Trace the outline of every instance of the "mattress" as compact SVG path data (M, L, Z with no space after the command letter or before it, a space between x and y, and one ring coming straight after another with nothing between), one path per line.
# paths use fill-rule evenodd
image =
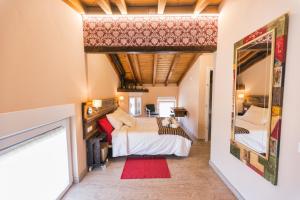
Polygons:
M158 135L158 127L157 123L156 118L136 118L136 125L132 127L124 126L121 129L112 131L112 139L113 157L132 155L171 155L173 154L177 156L188 156L190 150L191 144L190 140L181 136L175 135Z
M267 140L268 136L268 130L266 126L264 125L259 125L248 122L238 118L237 117L235 125L246 129L250 132L249 133L239 134L235 134L235 141L236 141L250 148L259 153L266 153L267 149L267 144L268 144Z

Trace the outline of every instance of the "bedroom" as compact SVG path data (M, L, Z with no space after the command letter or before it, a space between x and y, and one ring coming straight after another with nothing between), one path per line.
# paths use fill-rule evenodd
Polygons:
M166 87L165 82L153 84L153 74L148 72L150 82L140 87L148 88L150 92L136 93L118 92L119 78L105 54L85 53L84 48L83 25L82 16L62 1L55 0L37 1L20 1L15 0L0 2L2 29L0 33L1 42L0 59L0 89L1 93L0 104L1 149L11 143L22 142L22 137L12 141L4 140L8 134L16 133L60 121L59 127L68 127L70 136L69 145L73 149L62 158L65 164L72 164L72 169L68 169L67 185L72 187L64 198L75 199L100 199L108 197L115 199L133 199L137 198L154 199L172 199L176 197L180 199L236 199L299 199L298 185L300 179L298 171L299 165L299 133L298 129L299 107L297 53L300 42L298 37L300 8L299 2L294 0L284 1L236 1L224 0L218 8L218 27L217 50L211 53L203 52L197 61L187 72L181 84L171 83ZM280 150L280 154L277 185L273 185L233 156L230 150L232 99L232 72L234 45L237 41L281 16L285 13L289 13L289 25L285 75ZM81 103L94 99L101 99L104 106L104 99L116 97L121 108L129 112L129 99L134 96L142 100L141 111L145 117L145 104L156 104L166 96L170 102L175 102L176 106L184 107L190 116L178 119L192 136L203 140L193 142L190 155L183 159L175 157L167 158L171 178L158 180L152 179L125 181L119 180L126 160L109 158L106 170L98 169L88 173L87 165L86 142L83 138ZM213 68L213 91L211 129L211 144L205 142L209 137L205 119L209 116L205 110L205 105L209 95L205 94L207 82L211 68ZM26 168L29 178L40 173L44 176L39 183L43 183L51 178L51 173L43 173L40 169L47 171L55 169L52 162L44 158L44 165L40 162L34 169L30 167ZM25 174L25 166L36 163L37 158L29 162L23 157L23 170L16 168L18 176L7 177L15 187L13 191L22 186L29 185L30 181L17 179ZM178 1L166 1L165 13L180 13L175 5ZM192 14L196 0L188 5L180 5L182 12ZM131 0L127 2L129 14L139 14L144 7L132 8ZM146 1L150 4L146 12L155 15L157 11L157 0L152 6L151 1ZM119 9L115 3L120 1L111 1L112 12L117 14ZM96 9L89 7L90 11L95 13L103 12L99 5ZM64 194L66 189L62 186L59 190ZM25 136L32 137L35 133L31 132ZM93 185L83 185L90 180ZM213 8L209 7L208 12L215 12ZM69 122L60 122L67 118ZM250 84L244 83L246 89ZM40 155L40 160L46 156ZM139 59L140 63L146 59ZM184 190L179 192L178 187ZM46 129L52 130L53 126ZM124 191L124 197L120 191ZM32 194L38 194L37 190ZM204 78L206 82L201 82Z

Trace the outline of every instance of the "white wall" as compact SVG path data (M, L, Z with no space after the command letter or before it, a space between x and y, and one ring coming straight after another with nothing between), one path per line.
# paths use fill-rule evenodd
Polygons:
M299 188L300 182L300 155L297 151L300 140L299 122L300 114L299 110L300 106L300 96L298 91L300 91L299 77L300 71L299 65L300 25L300 1L296 0L251 0L241 0L237 1L231 0L226 0L219 18L218 45L216 71L213 104L213 110L211 154L211 160L231 183L245 198L250 200L271 199L276 200L289 199L293 200L300 199L300 192ZM232 97L232 70L234 43L245 36L280 16L288 11L290 15L285 82L285 87L283 107L283 114L280 152L278 185L274 186L230 154L230 133L231 119Z
M87 95L84 55L83 45L82 20L80 15L74 11L62 1L44 0L30 0L26 1L12 0L7 1L0 1L0 42L1 46L0 51L0 112L2 113L34 108L73 103L76 107L76 115L73 121L76 124L72 127L77 130L74 140L76 145L74 154L77 156L78 164L75 174L75 178L86 169L86 161L85 144L82 138L81 113L81 102L86 101Z
M271 57L269 56L256 63L246 70L238 75L237 78L237 82L245 85L245 89L246 95L268 95L269 93L269 88L271 85L270 79L271 75L270 73L271 65Z
M187 109L188 113L188 116L180 119L183 125L188 132L197 138L201 139L205 139L205 115L206 91L206 80L207 72L208 68L213 68L214 64L215 54L208 53L200 56L194 64L189 70L181 82L179 86L178 101L178 105Z
M75 167L75 180L86 171L86 150L82 132L81 103L86 101L89 98L107 98L115 96L118 82L117 77L109 62L104 55L97 54L87 55L86 66L85 59L83 41L82 20L80 15L61 0L29 0L25 1L15 0L0 1L0 24L1 28L0 35L0 113L3 113L64 104L74 104L76 109L75 116L72 120L72 129L76 134L73 140L73 144L74 154L79 165Z
M119 84L119 79L113 68L113 67L105 54L100 54L92 53L94 54L87 53L86 56L87 71L88 89L88 98L91 99L102 99L115 97L117 93L117 89Z

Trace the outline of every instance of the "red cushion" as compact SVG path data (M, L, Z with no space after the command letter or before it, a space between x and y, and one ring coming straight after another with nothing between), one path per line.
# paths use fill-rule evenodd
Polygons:
M101 130L103 130L107 135L107 141L110 145L112 141L112 134L111 134L114 129L106 117L99 119L98 123Z

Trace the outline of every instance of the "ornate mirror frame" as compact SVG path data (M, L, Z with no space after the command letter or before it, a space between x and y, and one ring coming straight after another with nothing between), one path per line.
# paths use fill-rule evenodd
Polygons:
M231 154L240 160L260 175L273 184L277 186L280 140L281 129L282 107L284 83L284 76L286 57L287 36L288 28L288 14L285 14L242 39L234 44L234 54L233 77L233 95L232 118L230 150ZM268 32L272 32L275 37L275 43L272 47L273 55L273 61L272 68L273 72L272 83L272 87L271 114L271 130L269 138L267 156L262 156L253 150L239 143L234 140L235 128L235 117L236 99L237 91L236 93L237 49L247 44Z

